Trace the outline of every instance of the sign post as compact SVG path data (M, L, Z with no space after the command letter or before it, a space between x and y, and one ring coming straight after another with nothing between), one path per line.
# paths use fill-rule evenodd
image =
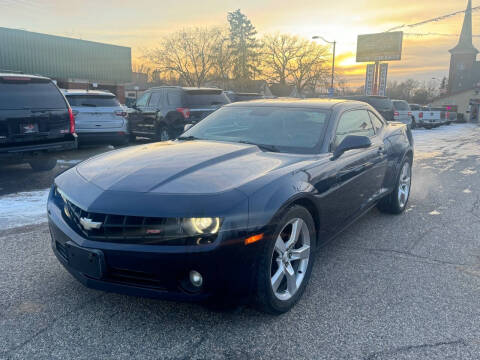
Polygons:
M366 75L365 88L365 95L369 96L374 94L373 93L374 89L373 90L374 84L374 77L375 65L373 64L368 64L367 67Z
M381 96L386 96L387 77L388 73L388 63L382 63L380 66L379 88L378 95Z

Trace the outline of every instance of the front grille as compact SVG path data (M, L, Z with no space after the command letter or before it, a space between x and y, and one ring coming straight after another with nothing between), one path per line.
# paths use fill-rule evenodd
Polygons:
M68 200L64 199L65 206L68 212L67 216L73 224L75 230L86 237L91 240L97 241L130 244L137 244L154 245L158 244L167 245L186 245L198 240L184 234L178 219L174 218L162 218L129 216L94 213L85 211ZM81 223L81 218L86 219L90 219L92 223L102 223L98 229L86 229Z

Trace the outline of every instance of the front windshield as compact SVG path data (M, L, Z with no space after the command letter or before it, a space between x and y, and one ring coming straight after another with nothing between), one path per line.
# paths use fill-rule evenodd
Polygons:
M253 106L249 107L225 107L213 113L198 124L183 134L181 138L248 143L266 146L272 151L291 153L311 154L317 152L322 142L328 118L329 112L321 110L312 109L279 107Z

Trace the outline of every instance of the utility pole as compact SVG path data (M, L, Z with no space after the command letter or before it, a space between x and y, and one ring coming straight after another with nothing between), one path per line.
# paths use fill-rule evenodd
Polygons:
M331 85L329 91L329 95L332 96L334 95L334 84L335 64L336 46L336 42L335 40L333 41L332 42L327 40L321 36L313 36L312 38L313 40L318 39L320 39L327 43L332 45L333 47L332 69L331 78Z

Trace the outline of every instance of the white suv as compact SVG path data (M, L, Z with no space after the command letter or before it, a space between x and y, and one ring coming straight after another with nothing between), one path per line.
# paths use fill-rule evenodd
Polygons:
M106 91L74 90L62 90L69 103L75 116L76 130L80 144L91 143L99 143L115 145L123 145L128 143L129 134L128 133L127 112L112 93Z

